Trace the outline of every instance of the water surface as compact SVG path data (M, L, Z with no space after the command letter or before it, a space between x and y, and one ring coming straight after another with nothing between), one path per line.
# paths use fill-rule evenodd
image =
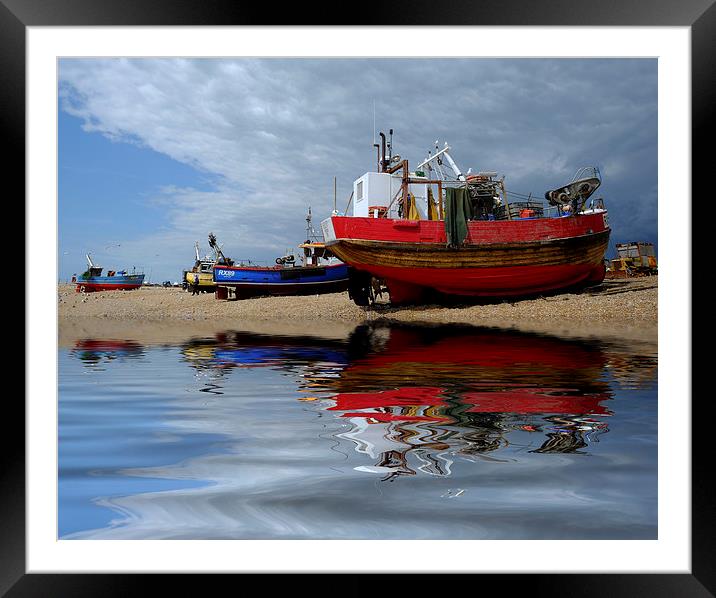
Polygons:
M655 351L594 340L578 340L462 326L364 325L344 339L262 335L233 331L162 346L121 339L86 338L59 353L59 538L68 539L648 539L657 538L657 363Z

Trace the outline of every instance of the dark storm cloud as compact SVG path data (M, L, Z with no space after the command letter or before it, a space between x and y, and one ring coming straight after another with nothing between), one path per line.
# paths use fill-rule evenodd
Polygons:
M604 179L600 193L605 199L613 228L612 243L627 240L657 240L657 61L653 59L158 59L62 60L60 74L64 110L83 119L85 130L149 147L213 177L214 190L157 189L155 200L167 205L168 222L157 223L162 232L134 245L137 254L162 243L171 254L193 243L197 213L204 215L206 228L225 240L228 253L273 261L276 253L303 240L306 208L310 204L318 222L333 208L333 176L338 178L338 209L344 209L355 178L375 168L373 104L377 130L394 129L395 151L416 166L437 140L451 144L453 156L462 170L495 170L506 176L506 189L542 197L546 190L568 182L580 166L599 165Z

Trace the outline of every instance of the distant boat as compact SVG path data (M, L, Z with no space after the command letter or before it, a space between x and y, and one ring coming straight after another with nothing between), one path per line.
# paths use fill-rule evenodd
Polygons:
M200 292L215 292L216 286L213 277L213 269L216 264L231 266L234 262L231 259L224 256L219 246L213 233L209 233L209 245L213 249L215 254L213 258L208 255L202 258L200 256L198 240L195 244L195 263L191 270L185 270L182 275L182 286L186 289L190 288L194 283L197 276Z
M325 243L316 238L312 239L311 214L310 207L307 217L307 241L297 246L303 250L301 265L297 265L295 256L291 254L276 258L276 266L261 266L243 265L225 266L215 265L213 269L213 279L217 286L217 299L240 298L262 295L300 295L339 292L348 289L348 266L339 260L326 248Z
M552 214L548 215L540 202L531 200L508 203L503 181L495 172L462 173L450 156L447 145L429 156L411 173L406 159L385 152L385 136L382 132L383 148L379 155L378 172L368 172L354 182L353 215L333 215L321 223L328 249L351 266L349 294L359 306L374 302L373 289L387 287L392 304L429 302L436 295L506 298L530 295L601 283L605 274L604 257L610 233L606 210L600 197L587 206L586 201L602 182L596 167L581 168L570 183L546 194ZM448 178L443 166L449 164L455 178ZM433 198L434 184L438 194Z
M103 268L97 266L93 263L89 254L86 254L88 265L88 269L74 281L76 284L76 291L85 293L90 292L110 290L129 290L136 289L142 286L145 275L134 271L130 274L125 270L116 271L112 270L108 270L106 275L102 276Z
M185 289L193 285L195 276L198 275L199 279L199 284L200 290L204 291L208 290L213 292L216 288L213 279L213 267L216 260L210 256L200 257L199 244L197 240L195 244L195 255L196 257L194 266L188 270L184 270L182 274L182 285Z

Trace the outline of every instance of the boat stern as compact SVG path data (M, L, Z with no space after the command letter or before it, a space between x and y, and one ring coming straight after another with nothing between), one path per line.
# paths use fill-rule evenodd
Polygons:
M337 240L333 223L333 216L325 219L321 222L321 229L326 247Z

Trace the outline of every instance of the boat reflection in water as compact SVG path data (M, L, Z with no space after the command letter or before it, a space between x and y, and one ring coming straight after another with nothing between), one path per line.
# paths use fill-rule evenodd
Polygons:
M220 381L227 373L236 368L255 368L266 367L288 372L302 373L309 364L318 364L323 375L328 376L347 367L347 352L343 341L301 336L264 335L237 331L228 331L216 334L214 338L199 338L186 343L181 348L183 359L201 375L208 375L207 386L200 391L220 394L224 393Z
M354 360L339 378L323 379L318 375L311 380L336 391L327 410L351 421L352 429L340 435L355 442L356 450L369 456L374 463L361 470L385 474L387 479L420 473L448 476L454 459L498 458L487 456L516 443L535 453L579 452L608 430L605 418L612 414L606 405L612 396L609 385L603 376L606 358L599 345L521 333L453 326L425 327L394 327L388 328L360 328L354 334L353 342L373 347L365 355Z
M71 350L71 354L73 354L87 365L93 365L113 360L129 358L137 358L142 356L144 352L144 346L136 341L115 339L94 339L90 338L78 340Z
M465 326L400 325L374 322L332 339L315 336L268 335L231 331L186 342L158 345L147 342L87 339L59 352L58 473L58 536L64 539L649 539L657 538L657 348L648 344L579 340Z
M609 356L598 342L575 341L526 333L461 326L370 325L358 326L346 342L307 337L279 337L230 332L188 343L181 349L185 360L198 370L215 374L204 390L222 393L221 377L240 368L270 367L294 374L301 399L323 413L332 414L343 426L331 439L347 441L368 459L355 470L379 474L388 481L407 474L450 475L454 459L502 460L500 450L509 447L536 453L584 453L607 430L612 394L606 372Z

